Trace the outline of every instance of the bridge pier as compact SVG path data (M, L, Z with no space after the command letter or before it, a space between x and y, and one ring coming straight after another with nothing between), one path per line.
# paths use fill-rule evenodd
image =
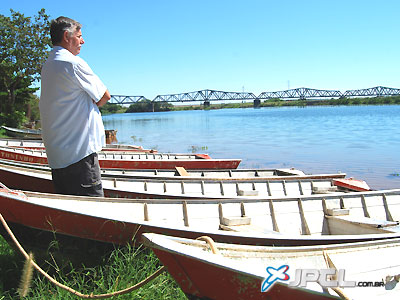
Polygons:
M205 100L203 104L205 108L206 107L210 107L210 101L209 100Z
M260 99L255 99L253 103L253 107L255 108L259 108L261 104L261 103Z

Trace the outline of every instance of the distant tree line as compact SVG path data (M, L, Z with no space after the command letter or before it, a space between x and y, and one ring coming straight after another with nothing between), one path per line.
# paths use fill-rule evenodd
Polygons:
M121 105L112 103L107 103L100 109L102 114L126 113L147 112L152 112L169 111L174 109L174 107L171 103L165 102L153 102L150 100L143 100L132 104L127 108Z
M129 106L126 112L128 113L139 112L150 112L155 111L153 112L165 111L169 111L173 109L173 105L171 103L165 102L153 102L150 100L143 100L138 102L137 102Z

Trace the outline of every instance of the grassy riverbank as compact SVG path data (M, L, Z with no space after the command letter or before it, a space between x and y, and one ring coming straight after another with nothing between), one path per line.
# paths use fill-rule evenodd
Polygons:
M108 293L127 288L143 280L160 268L161 264L153 253L145 247L133 248L129 246L112 251L111 255L105 255L99 259L100 262L93 267L85 267L82 263L78 268L67 263L63 266L49 254L40 264L42 268L49 270L58 281L84 294L99 294ZM18 289L24 263L22 255L9 246L0 235L0 300L6 300L19 299ZM116 296L109 299L116 299L120 300L131 299L186 299L185 295L167 272L163 272L160 276L139 289L126 295ZM82 299L68 292L56 287L35 270L28 295L22 299L39 300Z
M50 270L55 278L62 283L84 294L101 294L123 289L138 283L156 271L161 265L158 259L150 250L143 247L136 249L125 247L120 249L115 249L111 254L98 259L99 264L93 267L81 265L77 267L69 264L68 259L61 264L53 258L52 253L47 253L41 258L45 261L39 263L42 268ZM23 255L15 250L0 236L0 300L10 300L19 299L18 290L24 262ZM187 299L179 287L168 273L164 272L157 278L138 290L128 294L109 298L118 300L133 299ZM39 300L82 299L56 287L35 270L29 294L22 299ZM4 130L0 128L0 137L7 137Z

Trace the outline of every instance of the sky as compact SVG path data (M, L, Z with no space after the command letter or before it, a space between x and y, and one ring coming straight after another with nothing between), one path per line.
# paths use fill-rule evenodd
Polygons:
M128 1L108 0L62 2L42 0L1 0L0 14L10 17L10 8L27 16L34 16L43 7L52 20L62 15L77 20L83 25L82 32L85 43L82 48L80 55L101 79L113 95L143 96L152 100L158 95L175 94L209 89L232 92L252 92L257 96L263 92L271 92L303 87L326 90L338 90L342 91L380 86L400 88L400 20L398 16L400 1L396 0L247 0L135 0Z

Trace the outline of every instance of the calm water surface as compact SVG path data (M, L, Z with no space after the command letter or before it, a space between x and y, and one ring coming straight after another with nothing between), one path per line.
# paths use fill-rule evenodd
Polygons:
M272 168L293 167L309 173L321 173L344 172L349 176L366 180L373 189L400 188L400 157L398 153L400 146L400 106L338 106L336 107L296 107L248 109L224 109L218 110L123 114L103 116L105 128L117 130L118 143L141 145L146 148L154 148L161 152L188 152L207 153L214 158L242 158L239 168Z

